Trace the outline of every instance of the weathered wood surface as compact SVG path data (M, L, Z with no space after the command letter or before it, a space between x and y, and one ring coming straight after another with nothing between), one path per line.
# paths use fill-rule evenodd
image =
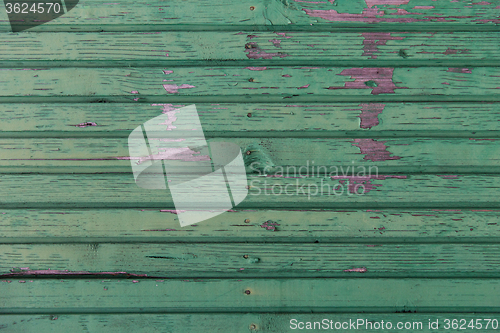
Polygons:
M342 138L275 138L256 137L252 138L213 138L207 142L230 142L239 145L245 156L248 174L275 174L287 177L314 176L376 176L380 174L405 173L446 173L453 177L457 173L500 173L500 139L482 139L460 138L456 139L428 138L380 138L376 139ZM90 139L74 138L45 138L27 139L15 138L0 140L0 172L5 173L83 173L116 172L131 173L131 161L127 138L94 138ZM193 150L191 155L187 156L165 153L164 160L186 160L183 171L187 172L197 168L189 164L189 157L201 154Z
M108 276L163 278L315 278L323 277L334 278L356 277L371 278L415 278L419 277L426 278L500 278L500 244L304 244L252 244L238 243L226 244L214 243L162 244L119 244L16 244L0 245L0 279L68 276L81 277L96 275Z
M314 210L309 209L295 210L247 210L237 209L229 211L207 222L181 228L174 210L138 208L134 209L1 209L0 216L2 223L0 231L0 242L4 244L15 243L95 243L114 243L153 242L160 243L183 242L220 243L242 242L253 243L265 242L277 244L284 243L322 243L381 244L412 243L416 244L439 243L498 244L500 232L500 211L493 209L416 209Z
M0 101L32 102L57 100L61 102L81 101L92 102L106 97L109 101L161 103L174 101L179 102L256 102L269 101L289 102L298 101L323 102L406 101L495 101L499 100L500 68L496 67L455 68L445 67L392 68L388 67L351 68L325 67L249 67L236 68L232 67L182 67L160 68L15 68L4 70L0 84Z
M369 333L380 332L387 333L394 332L396 327L404 327L408 330L413 330L421 332L437 332L429 327L429 321L434 323L438 322L439 332L457 332L451 326L451 321L456 320L459 326L466 327L472 320L474 325L480 323L483 331L495 331L496 323L493 319L499 320L496 314L486 313L468 314L464 313L424 314L409 313L366 313L358 315L338 313L277 313L219 314L215 313L205 314L84 314L7 315L0 315L1 327L4 333L23 333L28 332L51 333L56 330L65 331L69 330L98 332L121 333L125 330L144 333L163 333L167 328L169 333L201 332L222 332L245 333L251 332L278 333L290 332L292 327L297 331L299 326L306 328L309 322L312 328L306 332L324 332L328 326L322 327L314 322L321 322L326 319L331 327L349 327L352 321L361 320L359 329ZM386 322L391 322L392 328L388 330ZM381 319L385 322L380 329ZM464 319L466 324L462 325Z
M439 175L384 175L348 178L350 176L291 178L248 175L248 197L237 207L242 208L302 208L343 209L422 208L455 209L465 208L478 209L491 209L500 207L498 192L500 188L500 175ZM136 186L132 174L2 174L0 178L0 208L135 208L139 207L165 209L174 209L169 190L149 190ZM199 189L213 188L213 183L200 179ZM206 203L194 202L202 209L207 209ZM213 190L213 196L219 195L217 190Z
M228 313L265 312L376 312L380 313L402 311L435 312L499 312L500 283L499 279L413 279L409 278L377 279L364 278L272 279L147 279L136 278L118 280L114 279L17 279L0 280L2 290L0 306L0 313L5 314L27 313L38 314L144 312L224 312Z
M96 0L82 0L73 10L57 19L34 28L33 31L151 31L163 29L167 31L178 30L231 30L248 28L274 30L278 27L313 30L350 27L368 29L374 25L388 29L415 30L457 29L486 30L498 30L500 10L497 1L460 0L456 1L408 0L386 0L312 1L292 0L288 1L248 0L241 1L225 0L215 2L203 0L191 1L188 6L184 2L142 1L123 0L118 2L104 2ZM2 31L11 31L6 16L2 11L3 18Z
M496 119L500 117L500 105L496 103L416 103L306 103L297 105L282 103L195 103L205 135L209 138L234 137L257 137L268 138L281 137L382 138L400 137L407 138L417 137L430 138L500 138L500 133ZM2 103L0 107L0 138L75 137L95 138L118 137L127 138L132 130L137 126L165 112L183 107L190 104L173 104L87 103L61 104Z
M21 40L17 34L1 34L0 65L5 67L20 66L31 66L54 67L64 66L87 67L171 66L180 65L200 66L229 65L260 66L274 64L285 65L370 66L441 66L448 65L456 67L479 66L497 66L500 59L499 32L364 32L350 33L328 32L273 32L261 31L222 32L206 32L102 33L60 33L56 35L44 33L32 33L24 34Z

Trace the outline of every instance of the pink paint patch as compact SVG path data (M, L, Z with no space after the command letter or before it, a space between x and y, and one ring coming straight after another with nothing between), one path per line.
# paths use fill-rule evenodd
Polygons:
M173 70L163 70L164 74L168 74L166 75L171 74L173 73Z
M386 141L377 141L373 139L354 139L352 144L360 149L361 153L365 155L364 160L378 161L395 160L402 159L398 156L389 156L393 153L390 153L385 145Z
M432 6L417 6L413 7L413 9L433 9L436 7Z
M364 273L368 270L364 267L360 267L362 268L357 268L347 269L343 271L345 272L353 272Z
M446 71L449 72L460 73L464 73L471 74L472 73L470 69L466 68L450 68Z
M443 82L440 84L449 85L451 84L447 82Z
M245 69L247 69L255 71L262 71L267 69L267 67L245 67Z
M281 46L280 47L281 40L273 39L272 39L268 41L272 43L274 47L280 48Z
M276 35L280 36L287 39L291 38L291 36L286 36L286 33L278 33L280 32L276 33Z
M132 94L139 94L139 92L137 91L131 91Z
M377 59L377 55L374 53L378 53L378 46L386 45L388 40L402 40L405 38L401 36L397 37L391 36L391 33L379 32L373 33L364 33L360 34L364 37L363 46L363 52L362 56L369 56L373 59Z
M189 147L181 147L179 148L159 148L159 153L146 156L138 157L116 157L116 159L123 160L137 160L138 165L146 161L153 160L171 160L194 161L209 161L210 157L207 155L200 155L200 153L190 149Z
M84 122L86 123L81 123L77 125L73 125L76 127L84 128L90 126L97 126L97 124L93 122Z
M160 212L168 212L173 214L177 214L186 212L186 210L160 210ZM170 230L174 230L176 229L172 229Z
M375 126L379 125L378 115L383 112L386 105L382 104L371 103L369 104L360 104L361 108L361 113L358 117L360 118L360 128L369 129Z
M417 21L416 19L412 18L384 18L384 12L375 7L376 8L368 8L364 9L362 14L339 13L335 10L315 10L303 9L308 16L314 17L318 17L324 19L328 21L361 22L369 23L390 22L396 22L405 23Z
M310 84L306 84L306 85L296 88L298 89L304 89L308 88Z
M445 179L455 179L459 177L459 175L437 175L437 176L442 178Z
M352 68L343 70L339 75L349 76L353 79L356 79L352 82L345 82L344 87L328 87L327 89L333 90L334 89L372 89L371 94L376 95L383 93L395 93L394 89L409 89L406 87L396 87L393 81L393 74L394 68Z
M279 226L281 225L276 222L268 221L259 226L266 229L266 230L275 231L277 226Z
M164 84L163 86L165 90L169 93L178 93L178 89L188 89L195 88L195 86L187 84L183 84L179 86L178 86L174 84Z
M135 98L132 100L137 101L139 100L139 98Z
M10 271L12 273L0 275L1 277L10 276L14 276L37 275L72 275L76 276L81 275L114 275L114 276L118 275L123 276L147 277L147 274L135 274L119 271L121 272L96 272L80 271L58 270L46 269L48 270L31 270L28 268L20 268L20 272L14 269Z
M288 56L287 54L279 52L277 53L270 53L265 51L258 47L256 43L252 42L247 44L246 44L245 48L246 56L250 59L271 59L275 57L283 58Z
M390 5L397 6L405 4L409 4L407 3L411 0L365 0L367 6L370 8L376 5Z
M369 192L377 187L381 187L383 184L372 184L371 181L374 180L384 180L388 178L406 179L406 176L385 175L373 176L374 175L366 176L347 176L344 175L340 176L332 176L331 179L339 179L339 183L344 184L341 179L345 179L349 180L348 189L349 193L357 194L360 188L363 188L363 194L369 193Z
M291 75L285 74L286 75L282 75L282 77L293 77Z

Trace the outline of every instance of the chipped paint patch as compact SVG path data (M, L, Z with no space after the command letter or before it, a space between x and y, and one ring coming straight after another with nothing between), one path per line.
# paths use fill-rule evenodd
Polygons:
M296 88L299 89L304 89L308 88L310 84L305 84L307 85L304 85L300 87Z
M245 49L246 55L249 59L273 59L271 58L276 57L283 58L288 56L290 55L280 52L273 53L273 52L270 53L263 50L254 42L250 42L245 45Z
M409 89L406 87L397 87L393 82L393 74L394 68L350 68L342 71L339 75L350 76L354 81L345 82L343 87L328 87L329 90L342 89L372 89L371 94L376 95L384 93L395 93L395 89Z
M178 89L188 89L195 88L195 86L187 84L183 84L179 86L178 86L175 84L164 84L163 86L165 90L169 93L178 93Z
M58 270L46 269L48 270L31 270L27 267L23 268L13 268L9 274L0 275L2 277L12 276L12 277L16 276L37 275L63 275L67 276L94 275L132 276L139 277L147 277L147 274L134 274L122 271L118 272L98 272L80 271Z
M360 104L361 108L361 113L358 117L360 118L360 128L369 129L375 126L379 125L378 115L383 112L384 108L385 108L386 104L369 103L371 104Z
M164 74L168 74L166 75L171 74L173 73L173 70L163 70Z
M363 194L368 193L373 190L377 187L381 187L383 184L372 184L372 180L384 180L388 178L405 179L407 178L407 176L385 175L380 175L358 176L348 176L342 175L340 176L332 176L331 179L339 180L339 184L344 184L346 179L349 181L348 186L348 192L354 194L358 194L360 187L363 189Z
M94 122L86 122L82 123L79 124L73 126L83 128L90 126L96 126L98 125Z
M268 221L265 222L259 226L266 229L267 230L272 231L276 231L276 227L281 225L276 222Z
M379 32L374 33L370 32L368 33L364 33L360 34L364 37L363 44L363 52L362 56L368 56L372 59L376 59L377 57L376 53L379 53L378 46L386 45L388 40L402 40L405 38L401 36L393 37L391 33Z
M392 156L391 157L392 153L386 150L389 148L385 146L386 141L377 141L373 139L354 139L352 144L360 149L361 153L365 155L364 160L378 161L395 160L402 159L398 156Z
M267 67L245 67L245 69L247 69L255 71L263 71L267 69Z
M467 68L450 68L446 71L448 72L459 73L463 73L472 74L471 69Z
M361 268L357 268L347 269L343 271L345 272L352 272L365 273L367 271L366 267L362 267Z

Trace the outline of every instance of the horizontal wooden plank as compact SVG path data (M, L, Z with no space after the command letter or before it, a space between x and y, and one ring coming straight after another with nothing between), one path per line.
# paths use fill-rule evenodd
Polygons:
M332 178L327 177L287 178L248 175L248 196L237 207L242 208L327 208L346 209L357 208L367 209L390 208L438 208L442 209L465 208L499 208L500 204L498 193L500 185L500 175L455 175L451 177L444 175L374 175L363 177L336 176ZM9 174L0 176L0 208L137 208L149 208L173 209L173 203L169 190L147 190L136 185L132 174ZM213 181L199 178L199 192L209 191L214 198L220 194L219 189L214 189ZM213 209L213 203L193 199L193 207L199 207L200 210Z
M460 326L466 327L472 323L471 327L479 327L485 331L494 331L499 319L496 314L486 313L468 314L464 313L428 314L406 313L374 313L354 314L332 313L272 313L224 314L213 313L209 314L193 313L189 314L94 314L12 315L0 315L1 327L5 333L22 333L35 331L41 333L50 333L58 330L71 331L78 331L87 330L98 333L121 333L126 329L134 332L153 333L163 332L167 327L170 333L199 332L224 332L245 333L254 331L266 333L279 333L292 332L300 327L312 327L307 332L323 332L328 329L347 327L351 325L366 332L392 332L399 327L422 332L436 332L437 328L442 332L457 332L453 327ZM429 321L433 326L429 328Z
M309 103L300 105L280 103L276 104L266 103L195 103L206 138L207 137L246 137L250 136L277 137L343 137L352 138L411 137L500 138L497 122L491 120L500 117L500 104L496 103L333 103L329 104ZM23 137L83 137L87 138L126 137L139 125L165 112L183 107L188 104L142 104L114 103L58 104L2 103L0 107L0 137L6 138Z
M243 68L223 67L178 67L172 68L62 68L5 69L0 84L0 101L5 102L13 101L24 102L51 101L57 100L61 102L80 101L99 101L99 98L107 98L111 101L143 102L156 103L175 101L179 103L217 100L219 102L266 101L292 102L298 100L317 102L330 101L361 102L374 100L395 101L468 101L495 101L499 99L498 89L500 85L500 67L456 68L437 67L425 68L383 68L271 67L261 68L247 67Z
M258 26L274 30L278 26L317 28L331 29L333 27L364 27L377 26L390 28L413 29L459 28L480 29L496 29L499 22L498 18L500 11L496 2L458 0L454 2L425 0L413 1L374 1L370 0L334 1L267 1L263 0L251 1L222 0L216 3L200 0L192 2L187 6L183 2L139 1L124 0L112 3L93 0L81 0L75 8L68 13L46 24L35 27L33 31L111 31L144 30L150 26L154 29L162 28L167 31L171 30L206 29L238 29ZM11 31L7 19L7 15L2 12L2 31Z
M494 244L376 244L248 244L244 243L222 244L218 243L206 244L201 243L173 244L95 244L12 244L0 245L0 279L46 277L99 277L113 275L139 277L174 278L314 278L322 277L335 278L358 276L365 278L399 277L452 278L462 277L473 278L500 278L500 244Z
M111 242L115 243L142 242L168 243L173 242L196 242L211 243L252 242L292 243L301 242L379 244L412 243L497 243L500 235L500 210L429 209L425 210L397 209L365 210L231 210L209 220L192 226L180 227L175 211L155 209L54 209L50 210L38 209L1 209L0 243L90 243Z
M392 173L500 173L500 143L499 139L475 140L468 139L389 138L367 139L311 138L214 138L207 142L230 142L238 145L244 154L248 173L264 175L273 174L295 177L306 174L327 176ZM0 172L5 173L61 173L132 172L131 160L139 160L137 156L130 157L127 138L86 139L78 138L47 138L24 139L17 138L0 140ZM186 160L181 171L192 172L199 164L189 162L189 156L195 156L200 153L193 150L192 155L182 156L167 153L160 157L166 160Z
M109 33L58 33L56 38L51 34L42 33L16 34L0 34L0 41L3 46L0 52L0 67L38 66L45 67L74 66L78 67L161 66L187 65L196 66L230 65L263 66L273 64L277 65L384 66L450 66L457 67L498 65L500 50L498 43L500 33L496 32L400 32L370 32L350 33L328 32L221 32L205 32Z
M44 314L63 313L156 312L346 312L394 312L398 311L435 312L499 312L500 283L498 279L348 279L319 279L253 279L223 280L219 279L157 280L152 279L104 280L83 280L79 279L61 280L28 280L12 279L0 281L2 288L0 312L4 314L29 313Z

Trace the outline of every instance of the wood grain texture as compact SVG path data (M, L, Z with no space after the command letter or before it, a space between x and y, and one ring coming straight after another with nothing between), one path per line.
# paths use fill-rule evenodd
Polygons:
M0 281L2 288L0 307L0 314L30 313L34 314L101 313L204 312L224 312L228 313L265 312L377 312L416 311L420 313L431 312L499 312L500 284L498 279L415 279L408 278L392 279L344 279L235 279L167 279L161 280L135 278L122 280L108 279L62 279L44 280L12 279Z
M66 244L79 243L123 243L144 242L167 243L183 242L188 243L230 243L239 242L258 243L265 242L274 244L287 243L321 243L394 244L399 243L428 244L460 243L479 244L498 244L500 229L500 211L492 209L469 210L465 209L416 209L313 210L309 209L271 210L231 210L214 218L207 222L181 228L174 210L144 209L1 209L0 242L4 244L21 243L62 243Z
M374 26L407 30L412 29L420 31L425 30L448 29L497 30L499 11L496 1L434 1L430 0L400 1L353 0L349 1L299 1L295 0L285 1L248 0L240 1L227 0L219 1L215 4L211 1L201 0L190 2L188 6L181 2L143 1L124 0L111 3L94 0L82 0L73 10L57 19L33 29L37 31L142 31L163 29L167 31L176 30L206 30L207 28L217 30L231 30L249 28L274 30L278 27L303 28L314 30L351 27L367 29ZM7 21L3 22L2 31L11 31Z
M446 319L459 321L459 327L463 318L466 322L465 328L472 319L475 326L476 320L484 327L489 323L488 328L484 331L494 331L493 327L497 324L491 320L497 319L496 314L484 313L468 314L464 313L422 314L409 313L374 313L354 314L332 313L282 313L264 314L260 313L238 314L202 314L78 314L26 315L0 315L1 327L5 333L22 333L34 331L42 333L50 333L56 331L72 330L76 331L87 330L93 332L121 333L126 329L136 332L151 333L165 332L167 328L169 333L200 332L223 332L246 333L250 332L277 333L290 332L295 325L290 323L302 322L304 328L309 321L314 328L314 322L321 322L326 319L334 328L337 322L338 327L349 327L350 321L363 320L359 328L366 332L394 332L394 328L398 325L423 332L435 332L435 329L429 329L429 320L433 323L439 322L439 332L456 332L453 328L445 329L447 325ZM383 329L374 327L382 321L391 323L393 328L388 330L385 323ZM326 328L317 324L316 328L308 329L308 332L324 332ZM482 319L489 318L490 322Z
M440 175L424 175L383 175L353 179L349 181L349 177L329 178L316 177L302 178L283 178L252 175L248 177L249 189L247 199L237 207L242 208L326 208L346 209L359 208L364 209L401 208L428 208L451 209L459 208L490 209L500 207L498 192L500 185L500 177L496 175L458 175L452 178ZM132 174L11 174L0 175L0 208L135 208L140 207L166 209L174 209L169 190L149 190L136 186ZM213 188L213 184L200 179L199 189ZM197 204L200 210L209 209L204 202L192 202ZM219 195L217 190L213 190L213 196Z
M409 138L413 137L434 138L438 137L469 138L500 138L496 118L500 117L500 104L496 103L446 103L306 103L299 105L280 103L195 103L206 138L236 137L260 137L264 138L283 137L289 138L294 137L368 138L395 137ZM41 104L20 103L16 104L2 103L0 107L0 138L67 137L99 138L114 137L127 138L135 127L165 112L181 108L187 105L174 103L154 104L107 103Z
M86 67L174 66L178 65L202 66L239 65L254 66L277 65L382 66L448 66L458 67L498 65L500 49L498 44L499 32L366 32L350 33L328 32L254 32L250 31L232 32L158 32L153 33L136 32L110 33L60 33L56 35L44 33L32 33L24 34L21 40L17 34L0 34L0 42L4 45L0 51L0 65L5 67L28 66L55 67L63 66Z
M115 101L159 103L172 101L183 102L241 102L245 99L254 102L270 101L288 102L299 101L322 102L327 101L332 102L397 101L495 101L499 100L500 68L479 67L475 68L406 68L374 67L366 68L276 67L262 68L205 67L155 68L54 68L8 69L4 71L0 85L0 101L35 102L42 101L95 101L104 98Z
M377 139L341 138L271 138L256 137L252 138L213 138L207 142L230 142L239 146L245 157L247 173L260 175L275 174L287 177L299 177L303 175L328 177L345 175L354 176L365 176L398 173L444 173L453 175L459 173L500 173L500 141L496 139L477 139L381 138ZM17 139L1 139L0 144L0 172L5 173L84 173L113 172L132 173L131 162L138 163L138 156L130 156L127 138L84 139L80 138L51 138ZM179 156L166 150L164 160L183 162L184 166L179 172L193 172L199 164L190 162L187 156ZM193 150L191 157L197 155Z
M127 244L18 244L0 245L0 275L1 279L71 276L83 278L108 276L169 278L317 278L321 277L336 278L356 277L371 278L457 278L461 277L474 278L500 278L500 244L411 244L258 244L235 243L231 244L202 244L198 243L180 244Z

